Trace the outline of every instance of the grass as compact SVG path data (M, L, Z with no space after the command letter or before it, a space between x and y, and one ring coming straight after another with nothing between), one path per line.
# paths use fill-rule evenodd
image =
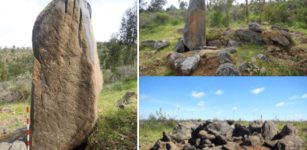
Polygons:
M105 86L100 96L98 104L99 111L99 116L98 121L94 130L88 139L88 146L92 149L99 149L103 147L105 149L136 149L137 137L137 102L135 99L132 104L128 105L125 109L118 108L117 103L122 97L126 92L136 92L137 83L136 80L125 80L123 81L119 81Z
M24 127L26 127L26 106L30 106L30 102L29 98L24 102L12 103L8 104L4 103L0 103L0 128L1 132L0 135L2 134L2 130L7 128L7 132L10 133L17 129Z
M163 131L167 132L171 132L176 125L177 123L177 121L171 120L160 121L156 120L140 120L140 126L139 131L140 129L140 134L139 136L141 149L148 149L152 146L153 146L156 141L162 137L162 133Z

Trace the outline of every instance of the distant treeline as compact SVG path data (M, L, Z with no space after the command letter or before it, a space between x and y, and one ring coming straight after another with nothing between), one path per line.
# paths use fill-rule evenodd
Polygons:
M214 27L227 27L232 24L237 24L251 22L267 23L272 24L276 24L284 26L293 26L301 28L307 28L307 0L245 0L245 3L238 3L238 0L203 0L206 1L206 19L209 24L207 25ZM187 10L188 4L182 0L178 0L179 9L172 5L164 10L167 0L151 0L150 3L146 3L144 0L140 0L140 13L152 12L172 12L180 10ZM142 17L139 22L142 24Z

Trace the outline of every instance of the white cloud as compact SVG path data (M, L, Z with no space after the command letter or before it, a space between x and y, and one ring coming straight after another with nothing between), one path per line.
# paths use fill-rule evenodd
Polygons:
M203 92L193 91L192 93L192 97L195 98L199 99L205 96L206 94Z
M205 102L203 101L199 101L201 102L198 102L197 106L202 107L206 106L205 105Z
M307 99L307 93L306 93L302 95L301 98L303 99Z
M223 93L223 91L221 90L217 90L215 93L215 95L222 95Z
M261 93L266 89L262 87L263 88L258 88L251 90L251 93L257 95Z
M285 102L280 102L275 105L277 107L283 107L285 104Z
M238 110L238 106L237 108L236 106L232 108L233 111L237 111Z

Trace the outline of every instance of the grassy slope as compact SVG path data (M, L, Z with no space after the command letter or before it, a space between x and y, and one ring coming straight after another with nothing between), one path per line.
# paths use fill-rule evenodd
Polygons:
M168 133L172 131L176 124L176 122L174 121L168 121L162 122L158 121L146 120L142 120L144 121L140 121L140 140L141 150L147 150L154 145L155 142L162 137L162 132L164 131L168 132ZM307 127L307 123L306 121L304 122L277 122L276 124L278 128L279 132L285 124L292 124L297 128L299 132L298 135L303 139L305 146L307 143L307 131L306 133ZM249 122L245 121L241 121L240 123L245 126L247 126Z
M119 81L115 83L105 86L100 96L98 105L99 109L99 115L98 122L93 132L89 138L89 145L91 149L101 149L102 147L105 149L133 149L136 147L137 139L137 101L134 99L133 103L129 105L125 109L121 109L117 107L117 103L119 99L121 99L123 95L127 92L136 92L137 84L136 80L130 80L126 81Z
M184 19L176 25L172 25L171 23L156 25L150 28L140 28L140 41L149 40L161 40L165 39L169 40L171 44L168 47L156 52L153 51L148 48L140 48L140 70L142 75L174 75L170 69L167 65L165 57L172 51L178 40L182 35L176 31L184 26ZM251 75L267 75L271 76L282 75L289 75L287 76L296 75L301 75L300 73L293 69L287 66L287 62L281 63L273 58L274 62L265 62L257 60L257 64L259 65L259 68L266 68L266 74L254 73ZM265 54L266 45L257 45L251 44L249 45L245 45L238 47L238 53L234 54L233 56L237 63L236 65L239 66L241 62L247 61L251 61L251 58L255 56L260 53ZM216 39L219 35L220 31L227 28L217 28L207 27L207 39ZM238 23L234 23L230 25L230 29L247 28L247 24ZM307 29L298 28L296 27L288 27L292 31L299 32L307 36ZM263 28L269 29L271 26L263 26Z
M170 45L167 47L157 52L152 51L148 48L140 48L140 67L142 70L141 74L148 75L172 75L171 71L170 70L166 64L166 56L172 51L181 35L182 34L179 34L177 30L183 28L184 26L183 22L180 23L176 25L173 25L169 23L164 25L159 26L155 26L155 28L145 29L140 29L140 40L141 42L147 40L166 40L170 41Z

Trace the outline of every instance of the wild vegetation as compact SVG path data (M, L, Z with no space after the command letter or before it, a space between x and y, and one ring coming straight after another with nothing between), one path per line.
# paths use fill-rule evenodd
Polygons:
M256 22L260 24L264 30L269 30L273 24L289 31L293 40L294 46L289 50L291 54L283 54L286 58L280 59L267 53L268 46L264 44L245 44L237 46L238 53L232 54L236 62L238 67L245 62L251 62L251 59L258 54L265 54L272 61L268 62L258 61L254 62L258 68L265 68L265 73L257 71L243 74L246 75L303 75L306 73L300 70L299 65L289 65L296 61L304 61L303 59L295 60L297 56L306 54L307 32L307 19L306 21L307 10L305 6L307 2L299 0L247 0L247 3L239 3L235 0L206 0L206 11L205 15L206 25L206 45L209 41L220 40L224 40L229 38L226 34L234 32L238 29L247 28L249 23ZM150 40L167 40L170 44L166 47L158 50L145 46L140 46L140 74L145 75L174 75L169 66L166 58L169 53L174 50L176 45L182 36L186 18L187 6L182 1L178 1L180 8L173 6L161 10L166 3L159 3L160 6L152 5L162 0L152 0L149 4L141 1L140 8L140 43ZM159 7L153 10L152 7Z

